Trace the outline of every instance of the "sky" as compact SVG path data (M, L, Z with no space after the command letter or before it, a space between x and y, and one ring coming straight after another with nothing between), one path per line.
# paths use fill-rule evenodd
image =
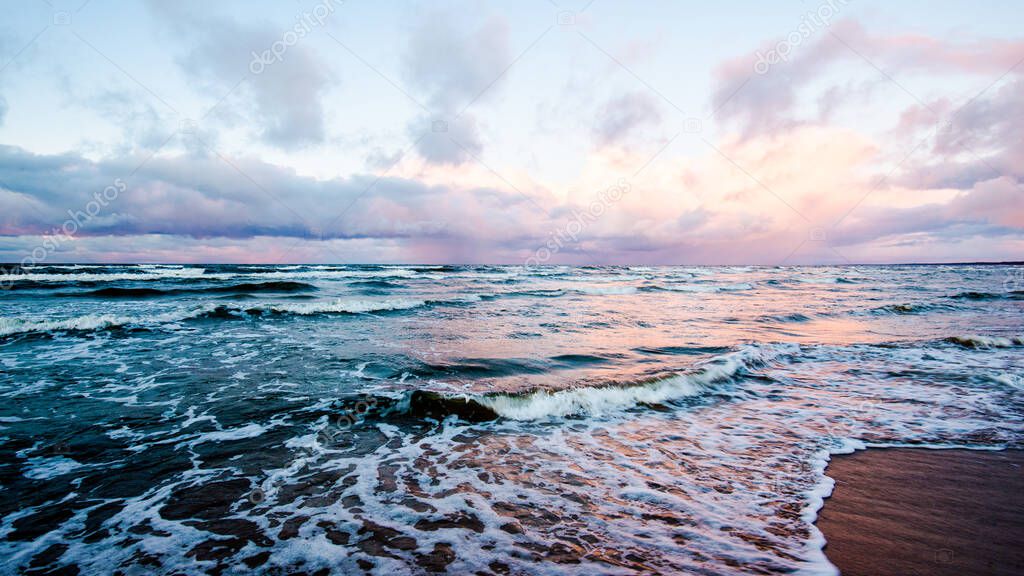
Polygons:
M376 2L357 0L222 1L0 0L0 261L37 265L68 262L452 263L553 264L827 264L1022 260L1024 254L1024 9L1016 2L797 0L773 3L579 0Z

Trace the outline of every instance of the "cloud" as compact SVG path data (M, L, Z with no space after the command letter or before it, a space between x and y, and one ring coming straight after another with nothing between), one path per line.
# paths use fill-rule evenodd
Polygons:
M113 123L121 129L121 142L112 149L115 154L125 154L140 150L154 150L161 146L173 130L174 123L169 121L152 105L152 99L140 97L139 92L134 90L106 90L94 95L77 94L68 86L66 96L71 103L84 105L106 119L117 120Z
M717 87L712 97L712 105L720 119L735 123L745 135L763 134L802 123L795 115L799 109L801 92L846 61L862 63L866 60L893 78L906 73L924 73L943 76L961 74L995 76L1004 74L1024 58L1024 41L985 39L956 43L916 34L870 34L858 21L848 19L834 22L828 29L814 30L806 41L793 44L778 40L767 42L754 52L724 61L715 72ZM826 112L831 111L846 96L867 90L866 86L848 85L834 88L822 104ZM787 52L784 57L765 58L773 53ZM880 75L876 86L888 81ZM789 46L780 52L780 46Z
M265 24L244 24L210 15L206 9L191 9L179 3L151 2L152 11L177 35L188 38L189 50L178 59L178 64L187 75L209 87L217 97L234 89L248 98L248 109L242 112L249 118L245 121L256 126L260 137L269 144L287 149L323 142L325 137L323 96L334 80L326 65L302 45L301 36L294 42L284 42L285 34L293 34L293 29L279 30ZM276 43L287 48L280 52L280 57L262 58L254 65L255 61L274 47Z
M425 113L409 123L409 132L420 155L431 164L460 165L483 152L483 143L478 120L467 108L481 99L486 99L494 93L504 71L510 62L507 25L503 19L492 18L468 35L456 28L450 15L432 14L422 19L411 33L404 57L405 74L415 93L425 95Z
M234 158L229 165L217 157L185 156L153 158L131 175L144 157L95 162L70 154L52 156L35 155L14 147L0 147L0 180L8 187L0 190L0 235L46 234L91 203L107 187L121 179L126 187L78 232L80 236L168 234L197 238L274 236L300 238L482 238L503 240L528 237L531 226L515 222L529 222L537 210L517 192L480 187L462 188L427 185L413 180L365 175L321 181L297 175L294 171L253 159Z
M955 242L978 237L993 239L1004 237L1024 239L1024 190L1009 178L998 178L980 184L968 191L962 192L949 202L936 202L912 207L898 208L876 205L861 210L831 234L830 239L837 246L857 245L892 239L942 240Z
M828 245L855 259L943 260L967 253L987 241L991 249L970 259L1006 258L1024 237L1024 217L1015 206L1024 204L1024 141L1019 136L1024 124L1019 105L1024 98L1024 69L1019 65L1024 56L1024 42L989 39L953 42L920 35L868 33L859 23L850 20L838 22L758 75L753 66L774 44L766 44L757 52L722 63L717 72L719 83L712 105L721 109L719 117L739 128L740 136L728 153L740 155L738 162L789 199L792 204L827 229ZM880 73L875 83L828 85L827 81L846 63L864 64L861 56L897 79L921 74L930 78L977 76L986 83L956 100L941 97L914 104L903 110L895 127L883 135L877 147L891 152L848 157L831 167L849 178L825 185L825 189L792 198L786 191L811 180L799 174L775 181L770 175L794 157L813 158L806 145L783 148L769 143L763 156L743 157L743 152L771 142L792 144L816 126L823 126L834 110L857 99L867 107L874 87L889 82ZM807 96L819 90L817 119L807 117ZM864 171L879 172L873 179L864 180Z
M7 67L14 63L13 61L7 62L12 57L9 55L10 45L10 41L7 35L7 31L0 29L0 56L6 64ZM3 94L0 94L0 127L2 127L7 113L9 109L8 103ZM0 84L0 88L2 88L2 84Z
M484 146L476 118L469 113L450 120L438 120L439 115L423 116L410 123L409 136L415 139L415 147L420 156L429 163L440 165L458 165L481 156Z
M960 107L945 99L935 100L924 105L910 107L902 114L895 132L919 138L930 133L930 155L918 154L912 157L905 172L898 180L902 184L922 189L935 188L951 188L966 190L986 181L1006 176L1024 185L1024 140L1020 136L1024 123L1020 110L1024 97L1024 69L1000 84L992 86ZM937 123L934 119L937 112L940 118Z
M973 190L922 202L919 192L888 187L869 193L871 179L860 173L875 155L870 143L850 133L826 128L802 128L788 135L720 143L723 151L771 189L771 193L751 180L750 176L715 154L678 163L657 163L648 169L649 176L616 201L594 206L598 191L614 183L601 180L610 172L600 164L592 166L595 184L561 201L539 193L528 198L506 186L483 185L466 171L477 167L437 167L436 184L410 178L359 174L325 181L304 177L290 169L249 158L231 158L232 166L213 156L156 156L131 175L146 157L134 155L115 160L91 161L73 154L36 155L15 147L0 147L0 236L9 237L5 244L26 249L80 211L111 185L123 180L124 190L80 227L75 240L77 259L134 259L138 253L123 247L145 239L160 244L150 254L172 255L163 259L260 260L283 255L279 245L299 246L286 261L343 261L355 245L362 261L522 262L574 221L586 223L550 262L657 263L778 263L807 237L809 227L832 222L867 194L863 205L828 236L842 250L872 255L883 243L917 241L952 245L987 237L995 254L1024 235L1021 190L1007 178L978 184ZM925 260L938 249L929 244L918 252L903 252L902 258ZM239 246L261 247L272 252L248 255ZM618 162L621 152L593 159ZM175 244L183 255L173 258Z
M632 92L615 98L609 101L599 110L597 122L594 128L595 134L600 142L605 145L620 142L637 133L647 127L658 124L661 118L657 100L648 92Z

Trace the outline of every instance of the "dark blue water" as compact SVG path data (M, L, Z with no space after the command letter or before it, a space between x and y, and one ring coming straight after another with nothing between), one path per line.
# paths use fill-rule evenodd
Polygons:
M334 266L54 266L6 271L0 299L0 571L150 574L257 573L623 573L832 573L812 518L830 485L822 470L828 454L870 445L906 444L997 449L1021 444L1024 421L1024 269L1006 266L797 267L791 268Z

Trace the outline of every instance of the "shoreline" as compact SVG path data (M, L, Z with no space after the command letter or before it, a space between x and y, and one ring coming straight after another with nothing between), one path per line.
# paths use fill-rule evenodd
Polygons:
M872 447L851 453L832 455L825 471L831 493L816 512L815 526L824 538L823 555L846 576L865 574L947 575L994 574L1024 574L1024 479L1024 450L974 450L965 448L907 447Z

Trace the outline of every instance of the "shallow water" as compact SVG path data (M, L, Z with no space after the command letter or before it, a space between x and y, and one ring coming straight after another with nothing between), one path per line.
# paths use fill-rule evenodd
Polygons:
M77 567L83 573L419 573L441 569L460 574L832 573L811 520L828 483L822 472L826 454L866 443L998 448L1023 445L1024 269L1004 266L954 266L745 268L623 267L569 268L366 266L52 266L0 277L0 282L0 429L0 572Z

